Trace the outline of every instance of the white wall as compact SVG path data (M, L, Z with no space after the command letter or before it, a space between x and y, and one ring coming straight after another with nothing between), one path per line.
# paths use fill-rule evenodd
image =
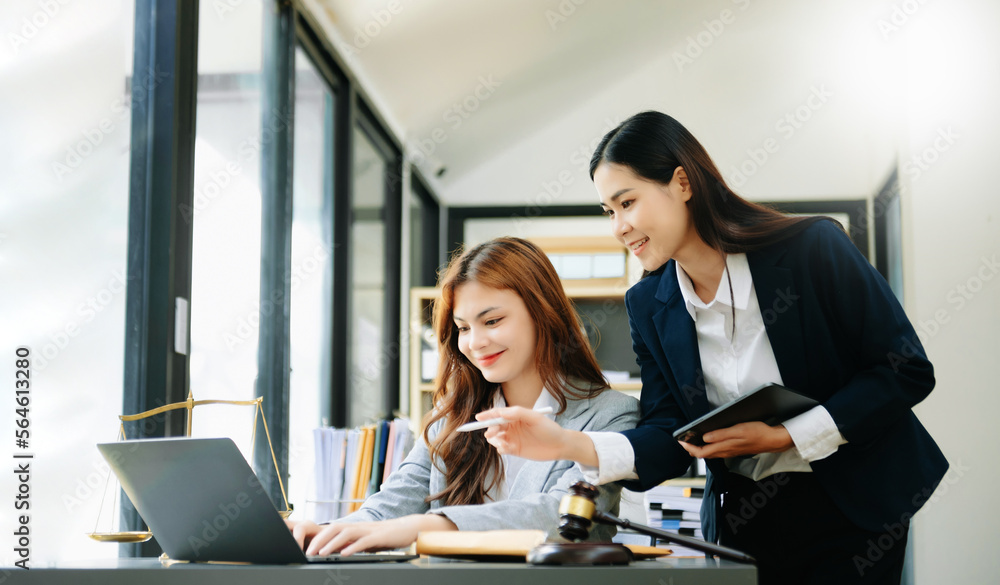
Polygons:
M783 143L780 152L741 190L751 198L808 198L871 197L891 163L882 158L885 140L895 141L900 171L904 234L905 306L935 367L937 387L928 399L914 409L949 458L952 470L913 523L914 581L919 585L996 582L996 550L1000 544L1000 505L993 494L1000 483L1000 456L990 432L1000 408L1000 271L1000 200L993 175L997 166L1000 92L1000 41L990 26L1000 21L1000 5L989 0L959 0L946 3L899 0L870 15L872 27L893 67L874 66L870 76L885 83L870 92L882 104L873 110L856 101L830 102L802 132ZM567 107L567 113L486 162L449 187L455 201L473 194L526 207L596 200L584 166L594 143L612 124L641 107L677 106L681 118L707 146L724 172L745 158L745 150L771 131L771 121L793 106L794 83L809 88L802 78L776 90L769 104L745 104L738 94L703 95L700 105L675 96L653 101L655 74L669 75L671 62L648 62L612 87L601 87ZM843 127L840 141L822 146L807 139L809 132L827 132L825 114L838 123L860 115L860 121ZM706 68L693 69L682 79L704 89L734 87ZM726 120L746 120L748 108L765 121L759 128L736 127ZM818 74L817 80L861 81L831 70ZM576 145L551 157L553 144ZM562 171L573 177L557 186ZM530 152L550 153L543 157L527 156Z
M897 57L876 24L889 10L885 4L858 3L851 9L813 3L751 3L745 11L735 10L735 21L690 64L678 64L678 57L687 54L690 37L703 32L703 22L733 3L723 2L682 9L693 22L667 35L657 44L618 60L615 73L594 67L589 90L560 105L559 114L534 127L515 144L495 149L487 159L447 183L439 194L452 205L560 205L597 202L588 174L589 159L599 139L625 118L646 108L667 112L682 122L704 145L736 191L752 199L780 200L865 198L878 190L892 164L900 109L899 71L891 65ZM758 153L768 139L777 149L756 165L747 150ZM778 122L808 104L797 129ZM745 180L733 180L733 169L746 163L751 172ZM543 95L533 104L526 97L525 110L545 106Z
M1000 46L994 25L1000 21L1000 5L990 0L956 0L946 3L927 3L914 12L901 29L907 74L907 134L900 149L903 186L905 292L907 312L920 334L935 369L938 387L915 411L943 449L953 469L915 521L915 575L917 585L997 582L998 511L996 487L1000 482L1000 459L993 434L1000 405L998 370L1000 343L1000 225L1000 203L995 184L1000 94L997 62ZM913 165L913 155L925 155L926 169ZM951 142L938 137L950 127L955 134Z

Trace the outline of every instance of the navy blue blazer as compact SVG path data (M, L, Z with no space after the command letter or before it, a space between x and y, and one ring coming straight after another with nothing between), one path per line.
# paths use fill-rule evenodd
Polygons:
M904 527L941 480L949 466L943 454L911 410L934 386L933 369L910 323L888 285L836 224L819 220L792 237L747 256L765 327L784 385L821 401L847 440L832 456L810 463L818 481L845 515L864 530L881 531L900 522ZM687 311L677 280L674 260L633 286L625 296L633 343L642 378L641 404L642 417L638 428L623 432L633 446L639 480L622 483L630 489L642 491L684 473L693 461L672 436L673 431L709 411L694 323ZM721 460L708 460L709 476L702 511L703 532L710 541L718 537L716 517L727 471Z

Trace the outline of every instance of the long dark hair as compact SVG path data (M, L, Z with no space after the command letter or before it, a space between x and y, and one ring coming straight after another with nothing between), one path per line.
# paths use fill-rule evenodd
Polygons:
M458 285L473 281L492 288L513 290L523 300L536 329L535 365L544 384L559 404L559 413L566 409L567 395L578 398L593 397L607 389L607 384L575 312L549 259L537 246L523 239L506 237L489 241L472 248L452 260L440 280L441 295L434 305L434 323L440 351L440 360L433 398L434 408L425 419L424 436L436 467L443 461L447 487L442 492L428 496L427 501L441 500L444 505L483 504L488 492L503 481L503 469L499 453L486 442L483 433L457 433L457 426L474 419L476 413L492 408L499 386L486 380L479 369L460 352L454 316L455 292ZM432 423L444 419L444 425L432 442L429 433Z
M655 111L646 111L632 116L604 136L595 150L590 163L591 180L599 165L604 162L625 166L642 178L665 185L670 183L677 167L683 167L693 193L688 204L696 231L705 243L722 253L741 253L753 251L790 237L816 221L828 220L841 225L830 217L797 217L785 215L775 210L744 199L731 190L706 150L686 128L671 116Z

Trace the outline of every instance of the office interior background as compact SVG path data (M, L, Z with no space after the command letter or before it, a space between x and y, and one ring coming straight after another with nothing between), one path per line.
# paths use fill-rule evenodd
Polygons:
M913 523L908 580L913 583L986 583L995 581L1000 458L990 436L1000 404L996 371L1000 317L1000 200L995 193L1000 63L1000 5L989 0L705 1L512 0L494 3L447 0L247 0L157 1L16 0L0 7L0 306L3 457L15 454L15 348L31 348L32 565L119 555L118 547L85 538L107 515L106 468L94 444L118 438L118 415L186 398L246 400L261 394L290 501L308 500L314 427L354 425L409 407L409 290L434 284L435 272L457 246L504 234L535 237L608 235L586 167L595 142L632 113L652 108L674 115L700 139L738 193L794 211L838 213L898 294L935 367L938 387L915 411L948 456L952 470ZM206 405L195 412L194 436L230 435L249 455L253 409ZM15 561L9 526L17 484L8 472L2 483L3 531L0 567ZM131 436L178 431L177 417L129 427ZM258 432L255 463L263 460Z

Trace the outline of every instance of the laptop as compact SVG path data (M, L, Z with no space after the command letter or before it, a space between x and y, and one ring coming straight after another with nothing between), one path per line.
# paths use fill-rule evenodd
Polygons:
M171 559L201 562L214 561L262 564L286 564L316 562L350 562L405 561L419 556L397 552L359 553L345 557L338 555L308 558L298 545L269 497L234 442L227 438L167 438L121 441L97 446L162 549Z

